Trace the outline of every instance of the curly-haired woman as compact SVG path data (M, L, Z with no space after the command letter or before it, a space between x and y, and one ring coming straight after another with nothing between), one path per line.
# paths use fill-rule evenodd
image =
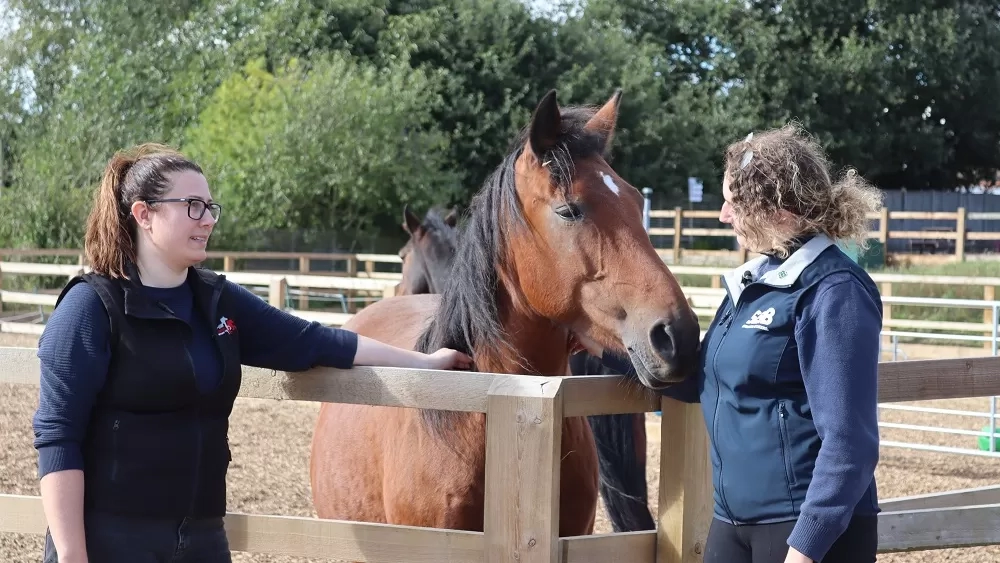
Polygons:
M876 561L878 501L874 473L880 455L877 416L877 377L882 310L878 289L866 272L839 249L838 242L853 240L864 250L868 232L867 215L881 207L881 194L851 169L835 180L819 145L798 127L788 126L735 141L725 152L724 199L719 221L732 225L740 246L762 255L724 275L725 296L701 344L701 376L663 392L685 402L701 402L711 444L714 492L714 515L704 553L704 563L779 563L783 562L863 563ZM623 373L631 370L626 360L604 353L604 364Z

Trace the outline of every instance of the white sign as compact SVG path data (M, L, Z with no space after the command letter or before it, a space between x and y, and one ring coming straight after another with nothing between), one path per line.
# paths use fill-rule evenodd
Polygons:
M698 203L702 202L703 192L703 184L698 178L688 177L688 194L689 202Z

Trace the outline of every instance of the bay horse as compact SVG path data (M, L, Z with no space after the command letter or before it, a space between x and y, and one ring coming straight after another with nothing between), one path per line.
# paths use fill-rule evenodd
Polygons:
M645 417L643 413L628 414L592 415L587 417L597 452L599 493L603 500L614 532L655 530L655 521L648 505L648 487L646 477L646 437ZM403 274L395 295L404 295L440 292L451 269L456 252L458 235L456 210L452 208L443 219L437 210L431 208L421 221L406 204L403 210L403 228L410 236L400 252ZM612 369L605 367L599 359L584 351L571 356L569 362L569 375L617 375Z
M454 257L457 251L457 232L456 228L458 217L457 209L451 209L443 219L435 209L429 210L422 222L405 204L403 212L404 218L402 226L409 236L407 243L400 249L399 255L402 260L402 275L400 283L396 287L395 295L432 294L440 293L449 274Z
M679 285L654 250L641 222L642 199L637 190L617 175L604 158L614 134L621 92L617 91L599 110L583 107L559 108L554 89L544 96L509 152L472 201L466 235L460 240L452 271L440 294L405 295L383 299L363 308L343 327L396 346L428 352L446 346L470 354L478 371L510 374L565 375L570 354L580 346L578 336L630 357L641 383L656 390L687 379L695 373L700 326ZM320 410L312 443L310 477L314 507L321 518L476 531L483 531L486 446L486 414L346 404L323 403ZM597 457L584 417L566 417L563 422L559 536L593 534L597 502Z

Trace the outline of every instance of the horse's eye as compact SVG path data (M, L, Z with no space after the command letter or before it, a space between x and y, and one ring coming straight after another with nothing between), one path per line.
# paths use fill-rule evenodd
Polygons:
M583 218L583 214L578 205L570 203L555 209L555 213L562 219L568 221L578 221Z

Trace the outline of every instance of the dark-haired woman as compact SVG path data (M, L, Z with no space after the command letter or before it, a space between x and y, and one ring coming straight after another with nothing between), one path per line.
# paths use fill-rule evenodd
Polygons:
M320 365L339 368L370 365L448 369L468 369L471 359L449 348L427 354L395 348L348 331L308 322L271 306L246 289L195 265L206 259L206 246L221 212L198 165L172 149L148 143L114 156L107 164L86 228L85 249L92 272L72 279L63 290L38 344L41 367L40 401L33 422L43 505L48 524L44 562L231 562L223 520L226 510L226 476L231 456L227 437L229 416L239 389L242 364L296 372Z

